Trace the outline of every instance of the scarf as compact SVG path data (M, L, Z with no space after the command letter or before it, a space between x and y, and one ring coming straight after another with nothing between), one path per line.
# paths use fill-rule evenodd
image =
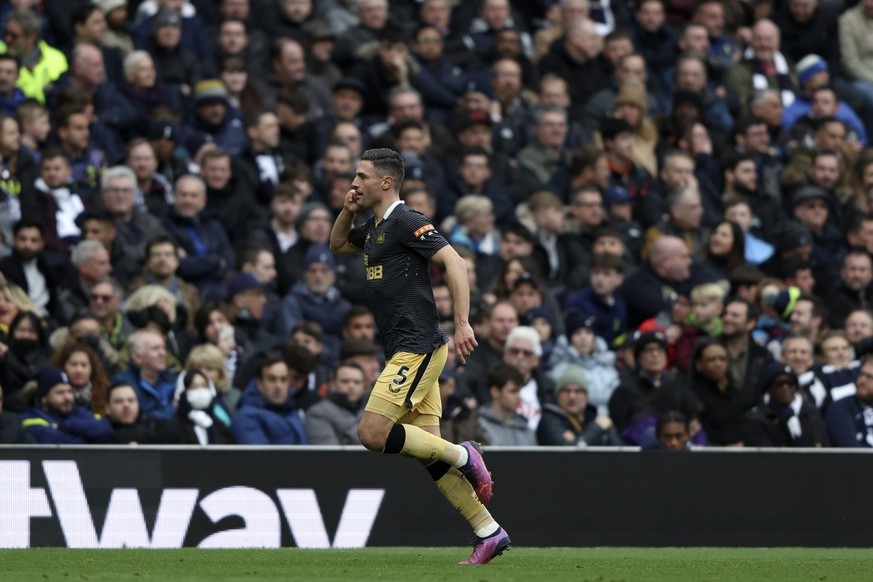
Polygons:
M776 76L777 88L780 92L782 97L783 107L787 108L794 102L795 98L794 92L791 86L787 61L781 52L775 52L773 56L773 60L776 71ZM768 76L764 73L759 60L755 57L753 49L749 46L744 53L745 60L749 62L752 68L753 82L753 88L759 91L771 88Z
M47 193L54 199L57 206L57 211L55 212L56 230L58 237L62 239L69 237L77 237L82 233L76 224L75 220L84 210L84 204L78 195L70 191L70 188L62 187L53 189L48 186L42 178L38 178L34 183L35 187L41 191Z
M799 415L803 402L803 398L799 392L794 395L791 403L786 406L777 404L770 407L785 421L791 437L795 443L802 437L802 430ZM765 393L764 398L764 403L770 405L770 395Z

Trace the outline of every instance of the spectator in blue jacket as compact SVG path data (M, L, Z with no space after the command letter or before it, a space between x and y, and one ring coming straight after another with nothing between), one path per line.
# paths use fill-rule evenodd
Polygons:
M308 444L308 440L301 417L290 394L291 374L288 366L279 354L271 353L266 355L260 364L257 376L244 391L239 403L237 413L233 416L232 429L238 444L278 445L289 445Z
M617 291L624 281L624 264L621 257L610 253L599 253L594 255L591 271L591 285L569 295L565 301L564 309L575 309L585 315L594 316L594 330L597 336L603 339L612 350L625 337L627 314L627 305Z
M94 413L86 407L76 405L73 390L68 377L63 371L53 367L43 367L37 373L36 406L26 411L22 416L24 426L38 444L78 444L111 443L113 438L113 430L109 421Z
M198 152L205 143L214 143L223 151L234 157L242 151L247 142L247 139L239 112L231 106L228 100L228 93L222 81L218 79L209 79L198 82L194 87L193 96L195 114L193 119L183 126L181 141L190 153Z
M165 337L153 329L146 328L134 332L129 339L130 362L127 370L113 378L113 382L123 382L132 386L136 390L142 414L165 420L174 414L173 396L176 385L176 374L167 368L167 355Z
M856 383L856 394L836 401L828 408L825 419L827 433L833 447L873 448L873 357L866 356L862 365Z
M163 220L163 225L169 234L174 237L184 251L184 255L180 260L177 274L185 280L197 286L203 299L208 300L220 300L226 296L226 274L235 262L235 253L220 222L205 211L207 203L206 185L200 177L192 175L184 175L176 181L174 204Z

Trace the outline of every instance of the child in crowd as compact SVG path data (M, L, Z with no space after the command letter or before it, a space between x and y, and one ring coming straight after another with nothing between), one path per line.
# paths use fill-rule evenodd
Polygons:
M557 381L571 364L583 368L587 381L588 402L597 408L598 414L608 416L608 402L619 381L616 365L616 354L609 349L604 339L597 335L596 326L596 317L571 308L564 316L566 331L566 335L559 337L549 359L549 365L552 377Z
M694 287L690 293L691 305L691 312L684 321L681 327L682 333L676 344L676 349L674 359L674 366L683 372L687 371L695 344L698 338L704 336L716 337L721 335L723 326L721 315L724 306L725 292L723 287L715 283L704 283Z
M596 335L604 340L607 346L613 349L623 341L626 329L627 306L622 298L615 293L624 281L624 265L621 257L611 253L599 253L594 255L591 271L591 285L568 296L564 303L565 310L574 309L594 317L593 329Z

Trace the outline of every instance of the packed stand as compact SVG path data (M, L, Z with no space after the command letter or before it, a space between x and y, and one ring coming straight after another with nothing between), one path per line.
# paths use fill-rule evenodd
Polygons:
M686 451L696 446L873 447L873 147L873 2L708 0L562 1L340 0L24 0L0 6L0 274L0 443L358 444L356 425L385 357L365 295L367 276L360 256L336 256L327 248L331 230L364 149L387 146L401 152L405 165L402 200L431 219L467 262L478 348L463 366L452 354L440 380L444 437L499 446L637 446ZM449 332L454 322L450 289L436 268L433 273L435 307Z

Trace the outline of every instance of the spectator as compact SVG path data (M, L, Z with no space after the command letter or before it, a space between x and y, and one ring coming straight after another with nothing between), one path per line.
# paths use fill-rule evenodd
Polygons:
M504 348L510 332L519 325L518 313L509 301L501 301L492 306L487 313L487 337L477 337L478 347L467 359L467 363L459 378L462 389L460 391L463 396L473 396L480 404L488 402L489 394L486 377L488 371L503 360Z
M845 333L841 330L834 330L824 334L820 341L820 350L823 356L821 369L824 382L828 386L830 397L834 402L852 395L856 390L856 386L862 362L855 358L853 347Z
M545 366L542 360L542 347L539 335L536 330L528 326L519 326L512 329L508 334L504 350L503 361L513 366L521 372L522 380L518 410L527 420L530 428L535 432L540 419L543 405L554 400L554 381L545 374Z
M198 152L206 143L213 143L224 152L234 156L241 152L247 142L243 124L238 113L229 106L227 89L219 79L207 79L196 83L193 89L195 115L193 120L182 128L180 140L189 152Z
M168 428L176 437L181 444L198 444L202 446L213 444L234 444L233 436L229 428L230 416L220 403L215 387L204 372L198 369L187 369L180 374L176 382L174 401L176 408L175 414L168 421Z
M654 316L666 309L670 298L675 296L690 277L691 256L686 245L680 238L667 235L654 242L648 262L624 281L619 293L628 305L628 329L635 329L644 320Z
M762 372L763 401L747 413L746 435L742 438L745 446L777 447L828 447L829 443L823 419L814 405L800 392L798 378L789 366L773 361Z
M756 326L759 312L755 305L745 300L734 299L726 302L722 318L723 325L722 332L722 338L728 351L729 363L729 369L732 385L737 386L758 386L760 382L760 373L766 363L772 358L767 350L756 342L752 341L752 332Z
M873 360L868 355L862 363L858 376L856 393L833 403L828 409L825 418L827 433L832 446L857 448L864 447L873 447L873 414L869 411L873 402Z
M44 230L42 223L36 220L22 219L15 223L13 229L14 237L11 255L0 260L0 272L8 282L16 285L26 292L30 299L43 315L48 315L58 322L62 316L59 303L58 290L59 281L56 270L50 265L44 252L45 247Z
M127 383L113 383L108 389L104 411L104 416L111 422L113 433L113 441L117 444L180 444L180 440L175 438L166 421L158 421L152 417L141 414L136 390Z
M280 142L279 121L276 114L268 111L261 110L246 115L244 119L246 134L248 138L248 144L235 159L240 179L245 180L250 190L254 192L257 202L266 207L272 198L274 190L279 181L285 166L282 154L279 148Z
M26 96L40 103L45 103L45 89L68 69L67 60L63 53L51 46L44 40L40 39L42 23L36 12L28 8L21 8L12 11L9 15L6 24L5 38L8 42L6 49L8 53L19 59L20 63L18 86Z
M252 353L268 351L276 346L280 340L271 334L261 325L266 299L263 287L256 277L249 273L236 273L228 283L228 308L231 315L231 320L236 331L236 341L242 348L244 352Z
M686 451L691 450L691 422L683 413L676 411L666 411L659 416L654 432L654 438L651 442L647 440L641 445L643 449L662 449L670 451Z
M73 391L75 404L89 409L96 414L102 414L107 402L109 382L98 354L87 344L83 342L78 342L67 344L52 357L52 364L66 373Z
M3 386L0 384L0 444L8 445L11 444L33 444L34 440L28 431L23 426L22 420L18 414L3 409Z
M851 250L844 256L840 276L840 281L827 298L829 309L828 325L832 329L838 329L843 327L849 314L858 309L869 309L873 300L873 288L870 283L873 279L873 262L867 252L862 250Z
M540 446L621 446L621 441L609 417L598 413L597 407L588 402L588 388L586 375L582 368L571 364L565 368L556 381L556 402L547 404L543 407L543 416L537 430L537 439Z
M691 312L681 325L681 336L675 343L674 348L673 365L684 374L688 369L691 355L699 338L706 337L720 337L723 332L723 322L720 316L723 312L725 296L724 288L717 283L704 283L693 287L690 293L691 305Z
M136 138L128 143L125 160L125 165L133 170L137 179L137 188L136 197L138 210L149 213L158 217L163 216L174 201L173 183L163 174L158 171L158 161L153 143L144 138Z
M293 445L308 444L308 439L301 418L290 392L291 380L289 367L280 355L271 353L265 356L259 364L257 378L250 383L243 392L232 426L237 443L242 444L277 445Z
M529 191L535 191L540 189L550 182L558 171L569 167L569 153L563 148L567 135L568 119L566 110L556 105L543 105L533 112L534 125L533 132L533 140L518 153L518 161L521 171L521 178L526 184Z
M25 388L27 383L41 367L48 365L50 353L48 346L47 335L44 322L36 313L29 311L20 311L9 325L8 338L0 356L2 384L7 387L7 407L14 411L20 411L27 405Z
M365 383L363 370L355 364L341 362L336 369L336 377L330 381L325 398L311 406L306 412L305 421L305 430L311 445L356 445L360 443L357 433L357 425L362 415L367 398L367 387Z
M582 370L586 378L585 385L587 403L595 408L599 416L608 416L608 403L613 392L619 384L618 373L615 366L615 353L609 350L604 339L597 335L595 316L586 315L586 313L571 309L564 314L567 335L559 337L557 343L548 362L552 378L557 382L570 366Z
M626 330L627 306L624 300L616 293L623 283L624 277L624 265L621 256L608 253L599 253L594 255L591 271L591 285L568 295L563 304L565 309L575 309L585 316L593 316L593 329L597 338L602 338L609 350L622 340Z
M23 415L23 425L38 444L93 444L108 443L112 441L112 428L108 420L75 403L73 390L65 373L56 368L46 367L40 369L36 377L37 384L35 394L36 406L29 409Z
M20 106L27 98L20 88L16 86L19 79L19 58L7 52L0 56L0 110L8 115L14 116L17 112Z
M178 270L180 276L196 286L201 297L206 300L215 300L223 298L226 293L225 281L227 272L235 263L235 253L220 222L204 212L207 206L206 186L201 178L194 176L184 176L176 182L175 203L163 220L164 227L178 242L184 254L179 261Z
M590 96L609 85L608 67L606 59L602 55L602 40L594 24L588 20L580 20L569 23L563 41L553 43L548 52L539 62L538 67L541 76L553 73L564 79L587 79L584 90L578 83L571 83L570 88L573 107L582 108Z
M227 237L233 245L238 245L249 237L253 226L261 219L261 211L255 202L252 192L247 189L244 181L234 175L230 155L220 149L212 149L203 153L200 162L201 177L206 186L206 207L215 219L221 223Z
M790 107L794 100L797 89L796 77L786 58L780 51L780 31L773 22L767 19L760 19L753 26L751 43L744 53L743 58L730 72L730 84L737 91L740 102L745 109L750 100L753 88L761 89L767 87L779 90L782 95L782 102L785 107Z
M149 53L143 50L136 50L127 55L123 61L124 79L120 85L120 91L138 111L140 118L144 121L158 109L164 107L171 107L175 104L172 92L159 80L154 61Z
M153 329L141 329L131 334L128 340L130 360L127 370L114 378L112 382L126 382L135 389L142 413L161 419L169 419L176 411L172 398L176 385L177 375L168 369L165 337Z
M59 291L59 298L64 321L69 321L76 312L90 304L91 289L98 280L109 275L112 270L108 252L100 242L92 240L85 240L76 245L72 252L71 259L76 275L62 282Z
M40 164L40 177L35 181L34 186L38 206L43 209L42 216L32 218L40 220L45 226L46 237L45 244L46 250L54 255L67 256L71 248L81 239L81 231L75 219L85 210L85 204L76 191L76 186L71 183L71 171L70 160L61 150L52 149L44 151Z
M499 364L488 372L490 403L478 409L478 421L488 445L495 446L536 446L536 436L526 417L517 411L522 407L521 389L526 380L519 370L509 364Z

